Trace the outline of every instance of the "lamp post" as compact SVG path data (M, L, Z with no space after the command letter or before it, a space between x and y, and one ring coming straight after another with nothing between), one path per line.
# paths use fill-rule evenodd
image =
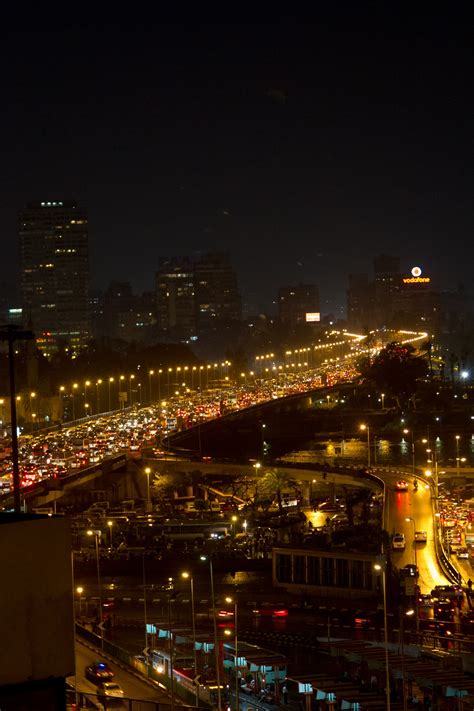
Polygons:
M109 527L110 537L110 544L111 550L113 547L113 521L109 520L108 522L107 520L107 526Z
M384 410L384 405L385 393L381 393L381 400L382 406L382 410Z
M152 399L152 377L154 374L154 370L150 370L148 374L149 378L149 402L151 405Z
M216 609L215 604L214 583L212 559L212 556L201 556L200 559L204 561L208 560L209 566L211 589L211 600L213 619L214 646L215 658L215 666L217 689L217 703L218 711L222 711L222 709L220 675L220 665L218 640L217 631Z
M99 548L99 543L98 543L101 532L96 530L88 530L87 535L95 537L96 558L97 568L98 591L99 603L99 626L101 638L101 647L103 650L103 642L102 611L102 601L101 580L100 571Z
M198 675L197 656L196 641L195 614L194 589L193 577L187 572L183 572L181 576L185 579L189 579L190 584L191 602L192 627L193 643L193 659L194 673L195 679ZM199 685L200 684L196 683L196 689L197 705L199 705Z
M162 401L161 400L161 375L163 372L162 368L161 370L160 368L158 371L158 402Z
M86 380L84 386L84 409L86 417L88 413L87 411L88 405L87 406L88 400L87 393L87 389L90 385L91 384L89 380Z
M370 429L369 425L363 424L360 425L360 430L363 431L367 430L367 465L369 469L371 465L370 441Z
M457 478L459 477L460 473L460 453L459 449L460 435L456 435L455 437L456 443L456 474Z
M377 563L373 566L375 571L382 574L383 607L384 625L384 641L385 661L386 681L385 685L386 697L386 707L387 711L390 711L391 707L390 688L390 673L388 651L388 636L387 613L386 582L386 560L385 556L380 556L380 563Z
M125 404L127 395L126 390L122 391L122 387L126 388L126 384L124 383L125 379L125 375L120 375L119 378L118 389L119 409L123 410L125 408Z
M435 499L438 499L439 488L438 465L437 453L436 448L432 451L431 449L427 449L428 457L429 457L428 462L433 461L434 465L434 489ZM429 470L425 471L426 476L431 476L432 472ZM431 460L431 452L433 455L433 460Z
M29 402L31 419L32 429L34 429L34 425L33 408L33 401L36 397L36 392L30 392L29 398Z
M150 490L150 477L151 471L152 471L150 467L146 467L145 469L145 473L147 477L147 503L146 507L147 511L150 511L152 507L151 503Z
M400 642L402 662L402 689L403 707L403 711L407 711L407 700L405 686L405 666L404 643L404 618L405 616L409 617L413 615L415 611L413 609L407 610L404 614L401 605L399 611L400 635Z
M132 404L132 380L136 379L134 374L131 374L129 377L129 401L130 407Z
M83 586L79 586L76 588L76 592L78 597L78 614L81 615L82 609L82 597L81 597L84 590Z
M226 597L225 599L228 604L234 602L234 638L235 672L235 707L236 711L239 711L239 678L238 673L239 669L238 664L238 610L237 599L233 599L230 597Z
M75 392L78 388L79 387L78 383L73 383L72 390L72 408L73 422L75 422Z
M11 428L12 454L13 481L14 495L14 507L16 513L20 513L21 509L20 479L18 446L17 417L16 402L15 376L14 357L15 353L14 348L14 342L17 340L33 340L34 334L30 331L20 331L16 325L7 325L0 333L0 341L7 341L8 345L9 377Z
M100 411L101 413L100 405L100 401L99 386L103 383L102 379L98 379L96 382L96 412L98 415Z
M411 522L413 525L413 539L414 561L416 572L418 571L417 562L417 552L415 536L416 530L416 520L412 517L405 517L406 522ZM419 623L418 606L416 588L416 579L415 582L415 607L416 627L417 633L419 630Z
M108 382L108 411L111 412L111 384L114 383L114 377L109 377Z
M415 447L413 430L404 429L403 432L405 434L410 434L411 438L411 443L412 465L412 473L415 478L416 473L415 452Z

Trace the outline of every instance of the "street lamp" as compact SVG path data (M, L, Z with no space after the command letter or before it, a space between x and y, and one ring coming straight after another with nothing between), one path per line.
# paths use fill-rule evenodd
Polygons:
M194 588L193 577L188 572L182 572L182 578L189 579L190 583L191 603L192 626L193 644L193 655L194 677L197 678L198 674L197 658L196 639L195 616ZM196 687L197 705L199 705L199 685L196 681Z
M152 471L150 467L146 467L145 469L145 473L147 477L147 511L150 511L152 507L151 505L150 490L150 475Z
M384 405L385 393L381 393L381 400L382 406L382 410L384 410Z
M417 573L418 569L417 564L417 550L415 537L416 531L416 520L412 517L405 517L406 522L411 522L413 525L413 540L414 560L415 568ZM415 605L416 624L417 632L419 631L419 623L418 606L417 601ZM415 601L417 596L416 589L416 578L415 581Z
M101 413L100 407L100 403L99 386L103 383L102 379L98 379L96 382L96 412L98 415L100 411Z
M109 520L108 522L107 520L107 526L109 527L110 537L110 547L113 548L113 521Z
M158 371L158 402L162 401L161 400L161 375L163 372L162 368L161 370L160 368Z
M413 430L404 429L403 432L405 434L410 434L411 438L411 442L412 464L412 472L414 477L416 476L416 472L415 453L415 447Z
M29 399L30 411L31 415L31 419L33 427L34 430L34 420L32 411L33 409L33 405L32 401L35 397L36 399L36 392L30 392Z
M87 414L87 408L88 406L86 404L88 400L87 395L87 389L90 385L91 384L89 380L87 380L85 381L84 390L84 408L86 416Z
M375 563L373 567L376 572L382 574L383 607L384 623L384 639L385 661L386 681L385 685L386 697L386 707L387 711L390 711L391 707L390 688L390 672L388 650L388 636L387 613L386 582L386 560L385 556L379 556L380 560L380 563Z
M456 441L456 476L459 477L460 473L460 456L459 447L460 435L456 435L455 437Z
M220 673L219 647L218 643L217 628L216 610L215 603L214 582L212 559L211 555L207 556L200 556L201 561L209 561L209 566L211 589L211 600L213 620L214 643L215 661L215 666L217 689L217 701L218 711L222 710L221 692Z
M111 384L114 383L114 377L109 377L108 382L108 411L111 412Z
M95 530L87 530L87 536L95 536L96 559L97 567L98 592L99 602L99 626L101 637L101 647L103 650L103 644L104 640L103 637L102 614L102 603L101 580L100 572L99 551L99 538L102 532Z
M411 522L413 525L414 538L413 539L414 557L414 561L416 568L417 566L417 550L415 545L415 541L416 523L414 518L412 517L406 517L405 520L407 522Z
M360 430L363 431L367 430L367 465L369 469L371 465L370 448L370 429L369 425L363 424L360 425Z
M131 374L129 378L129 395L130 407L132 404L132 380L136 379L134 374Z
M154 374L154 370L150 370L148 374L149 378L149 403L153 402L152 401L152 377Z
M226 597L225 600L228 604L234 602L234 644L235 666L234 670L235 672L235 707L236 711L239 711L239 692L238 659L238 610L237 599L234 600L230 597Z
M407 700L405 686L405 665L404 642L404 616L408 617L412 616L416 612L412 609L408 610L404 613L400 605L399 612L400 634L400 649L402 661L402 689L403 707L403 711L407 711Z
M75 422L75 392L78 388L79 387L78 383L73 383L72 390L72 408L73 422Z
M78 604L79 610L78 609L79 615L80 615L82 611L82 599L81 597L84 590L85 589L81 586L79 586L75 588L78 596L78 600L79 606Z

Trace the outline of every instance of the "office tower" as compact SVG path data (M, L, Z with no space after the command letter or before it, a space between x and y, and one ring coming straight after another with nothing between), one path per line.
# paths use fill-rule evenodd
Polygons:
M45 201L28 204L19 214L20 281L24 323L34 331L38 339L48 343L48 349L52 350L63 344L74 352L84 346L90 336L88 226L87 213L74 202L58 201Z
M195 294L197 329L199 333L205 333L241 320L242 315L240 294L238 288L237 276L229 261L229 256L225 253L208 253L199 258L195 264Z
M346 312L347 321L350 327L360 329L373 327L375 318L374 305L374 284L370 282L367 273L349 274L349 285L346 294Z
M400 290L401 282L400 258L383 254L374 258L374 287L375 309L376 313L375 322L376 327L390 326L392 322L393 312L393 300Z
M158 328L161 333L171 339L182 340L187 340L194 337L196 333L196 312L194 274L194 265L189 258L185 257L160 258L155 280L156 308Z
M296 286L287 286L279 288L278 297L278 310L279 320L284 324L293 325L308 323L319 323L320 317L319 288L314 285L308 285L300 284Z

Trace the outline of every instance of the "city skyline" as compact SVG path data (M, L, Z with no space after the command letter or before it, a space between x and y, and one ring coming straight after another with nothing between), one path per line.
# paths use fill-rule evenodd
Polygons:
M348 272L366 271L369 256L383 252L400 254L404 269L419 264L447 289L463 281L470 287L472 217L470 179L465 167L472 99L467 89L471 63L461 17L411 16L408 25L402 13L345 9L340 14L328 8L310 25L283 21L262 25L132 25L127 29L118 23L103 31L91 25L51 28L46 32L11 32L2 51L11 53L18 42L25 48L6 83L12 100L1 121L3 135L22 137L4 144L4 171L9 177L0 200L0 229L5 238L0 278L11 276L17 262L14 236L17 211L30 200L73 198L87 207L90 218L91 274L93 287L104 286L113 279L130 280L138 292L152 287L159 256L195 255L220 249L230 250L247 304L258 311L265 311L282 283L317 283L321 290L321 311L343 306ZM74 49L87 38L88 53L79 57ZM54 64L55 52L45 49L52 39L62 63Z

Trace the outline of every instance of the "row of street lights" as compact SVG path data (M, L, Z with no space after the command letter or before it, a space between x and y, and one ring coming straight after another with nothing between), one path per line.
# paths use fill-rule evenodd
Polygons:
M217 702L218 710L222 710L221 680L220 667L219 644L217 629L217 618L215 601L214 580L212 557L202 555L200 559L209 564L214 641L215 670L217 687ZM191 573L184 571L180 576L184 579L190 581L192 627L194 676L196 681L197 706L199 702L199 688L195 618L194 580ZM94 536L95 544L99 609L99 625L102 650L104 645L102 618L102 589L100 568L99 545L101 530L87 530L87 536ZM239 707L238 651L237 644L237 631L238 617L237 602L228 596L225 602L230 603L234 602L234 640L236 711ZM144 585L144 615L146 648L148 645L148 638L146 600L146 585ZM79 586L75 588L79 599L79 612L81 612L81 597L84 591L83 586ZM173 670L172 657L170 657L170 671L171 683L173 686ZM108 524L112 535L113 522L109 521ZM145 581L145 571L143 558L143 578ZM232 634L229 630L224 630L226 635ZM172 645L170 628L170 646Z
M371 452L372 446L370 432L370 426L364 423L359 425L360 431L367 433L367 467L371 468ZM413 430L405 428L402 433L406 435L411 434L411 463L413 476L416 476L416 470L415 443ZM465 462L466 458L460 456L460 445L461 435L455 435L456 453L456 475L459 476L460 472L460 464ZM425 451L428 456L427 463L432 463L431 454L433 454L434 459L436 480L437 482L438 469L437 452L428 447ZM376 437L374 437L374 464L377 465L377 460ZM423 438L420 442L424 445L429 444L428 438ZM425 471L426 476L431 476L431 471L429 470Z

